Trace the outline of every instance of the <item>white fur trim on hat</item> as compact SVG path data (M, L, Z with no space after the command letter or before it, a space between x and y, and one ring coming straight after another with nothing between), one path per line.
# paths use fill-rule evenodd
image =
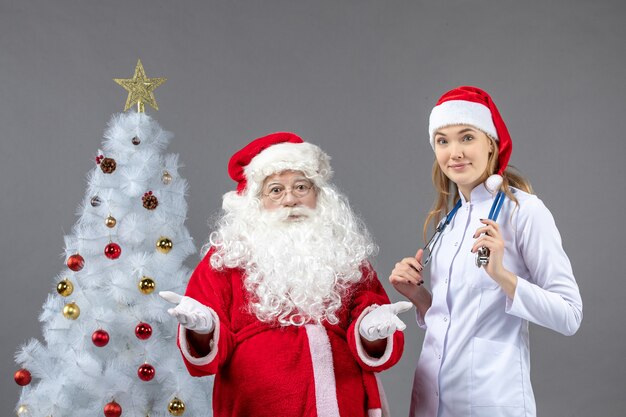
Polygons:
M430 143L434 150L434 133L440 128L453 125L463 125L465 124L473 126L481 130L498 141L498 135L489 108L481 104L463 100L450 100L442 103L434 107L430 115L429 122L429 127Z
M248 188L254 183L261 185L265 178L270 175L287 170L301 171L309 178L318 184L327 181L332 175L332 171L330 165L330 157L317 146L307 142L301 143L294 143L287 142L274 145L264 150L254 157L244 169L244 173L248 182Z

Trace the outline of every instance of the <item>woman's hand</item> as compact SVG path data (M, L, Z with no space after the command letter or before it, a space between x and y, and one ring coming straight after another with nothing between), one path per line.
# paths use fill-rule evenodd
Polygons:
M483 266L488 275L498 283L510 298L514 296L517 283L517 276L504 268L503 263L505 243L500 232L499 226L495 221L487 219L480 219L485 226L478 228L472 238L477 239L472 248L471 252L476 253L480 247L484 247L490 250L489 258L489 262Z
M414 304L419 314L423 317L432 304L432 294L423 286L424 282L422 275L423 267L422 263L423 249L419 249L414 257L407 257L396 263L395 267L391 273L389 280L396 290L402 294Z

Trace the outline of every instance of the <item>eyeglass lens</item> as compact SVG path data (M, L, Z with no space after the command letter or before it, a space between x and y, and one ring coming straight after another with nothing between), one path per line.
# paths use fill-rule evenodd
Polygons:
M270 187L266 195L273 201L279 201L283 199L288 191L292 193L295 197L300 198L305 197L310 191L313 187L312 184L305 182L297 183L291 187L285 187L281 185L274 185Z

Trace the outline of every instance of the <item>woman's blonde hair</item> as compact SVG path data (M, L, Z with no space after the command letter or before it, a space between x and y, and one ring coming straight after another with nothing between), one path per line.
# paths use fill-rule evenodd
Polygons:
M424 242L427 240L429 224L436 228L438 224L445 215L456 200L458 193L458 189L455 183L448 178L441 170L435 157L432 170L432 178L433 184L437 192L437 196L423 226L423 230ZM506 168L502 175L503 179L500 190L504 191L505 195L519 206L518 201L509 187L514 187L531 194L533 193L532 187L529 181L525 178L513 167L509 166L511 168ZM490 153L486 169L480 179L482 183L491 175L497 173L498 161L498 144L490 135L485 134L488 139L492 142L495 150Z

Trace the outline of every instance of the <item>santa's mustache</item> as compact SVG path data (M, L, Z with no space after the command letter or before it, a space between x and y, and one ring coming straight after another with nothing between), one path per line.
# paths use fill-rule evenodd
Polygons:
M280 222L284 222L296 220L301 220L313 218L316 214L316 210L306 207L300 206L295 207L283 207L263 212L263 216L270 222L275 221Z

